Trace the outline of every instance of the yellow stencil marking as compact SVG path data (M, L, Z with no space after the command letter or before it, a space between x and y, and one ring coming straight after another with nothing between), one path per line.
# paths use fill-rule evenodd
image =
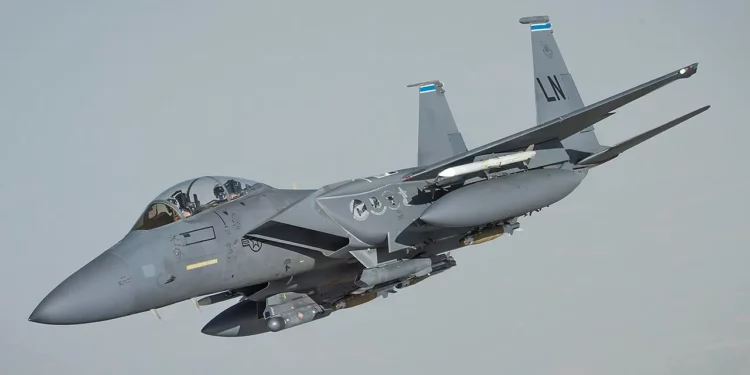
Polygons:
M186 270L191 270L195 269L200 268L218 263L218 258L214 258L214 259L209 260L196 263L192 264L186 266Z

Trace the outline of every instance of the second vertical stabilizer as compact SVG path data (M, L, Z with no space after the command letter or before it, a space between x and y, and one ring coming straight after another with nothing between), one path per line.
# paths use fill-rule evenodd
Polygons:
M447 101L441 81L430 81L411 85L407 87L419 87L419 119L418 142L418 166L426 166L468 151L461 134L458 129Z

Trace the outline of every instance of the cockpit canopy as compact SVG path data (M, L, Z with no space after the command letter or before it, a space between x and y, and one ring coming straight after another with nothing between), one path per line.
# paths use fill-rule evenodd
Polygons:
M246 195L260 186L257 182L240 178L216 176L204 176L181 182L166 190L154 199L135 224L132 230L148 230L175 222L223 204Z

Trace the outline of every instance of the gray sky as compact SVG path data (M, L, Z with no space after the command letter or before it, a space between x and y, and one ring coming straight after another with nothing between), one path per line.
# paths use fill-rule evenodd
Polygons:
M0 3L0 190L6 213L1 219L4 265L0 278L5 303L0 311L0 374L75 373L79 374L186 373L238 374L295 371L310 373L450 373L470 371L498 374L747 374L750 370L750 256L747 238L750 180L747 176L748 99L746 5L743 0L691 1L382 1L378 2L324 1L177 1L21 1ZM219 339L199 333L204 324L231 303L196 310L188 301L160 310L163 323L146 313L103 323L60 328L26 322L35 305L60 281L123 237L150 199L180 180L205 174L239 176L281 187L315 188L330 182L411 166L416 162L417 92L405 85L429 79L443 79L455 118L470 149L535 124L529 30L516 21L519 16L550 14L557 41L587 104L694 62L700 62L699 73L631 104L596 127L600 141L613 144L708 103L713 109L593 171L578 190L565 200L524 221L522 234L454 252L459 267L393 296L285 332L241 339Z

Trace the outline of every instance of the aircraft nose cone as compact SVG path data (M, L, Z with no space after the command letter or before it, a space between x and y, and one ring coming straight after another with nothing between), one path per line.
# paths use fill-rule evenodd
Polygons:
M57 325L64 325L88 323L116 318L132 313L135 299L135 294L129 267L120 257L105 252L66 279L44 298L32 313L28 320L38 323Z

